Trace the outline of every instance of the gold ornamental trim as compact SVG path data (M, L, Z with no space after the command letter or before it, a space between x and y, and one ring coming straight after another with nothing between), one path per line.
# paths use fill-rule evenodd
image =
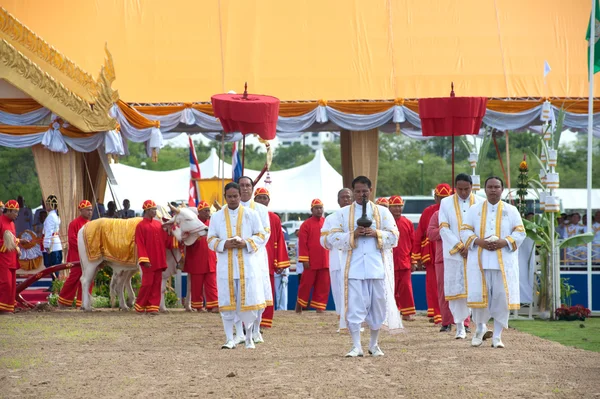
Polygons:
M112 130L116 128L118 122L109 116L110 107L118 98L118 92L110 87L114 77L114 68L102 66L97 84L98 92L91 103L82 98L46 72L41 69L37 64L20 52L5 39L0 39L0 77L8 81L21 90L28 94L42 105L69 122L83 132L94 132ZM107 58L106 63L112 66L112 58L107 50Z
M0 6L0 35L17 48L21 46L40 60L55 68L60 72L83 88L90 96L85 100L90 100L98 94L100 89L91 74L83 70L71 60L45 41L17 19L6 10ZM79 93L81 96L86 97L84 93ZM114 75L114 68L111 73Z

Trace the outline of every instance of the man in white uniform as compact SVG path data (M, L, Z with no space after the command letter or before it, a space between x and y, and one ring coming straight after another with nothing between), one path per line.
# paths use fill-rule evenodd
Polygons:
M331 290L335 306L336 314L340 317L341 303L342 299L341 294L342 277L341 272L341 251L332 247L327 241L327 237L330 233L330 230L335 226L336 214L334 213L326 217L321 232L320 244L325 248L329 250L329 267ZM338 205L342 208L351 204L352 202L352 190L345 188L338 192Z
M444 293L457 328L455 339L466 339L465 321L469 316L469 310L467 306L467 293L465 283L468 249L460 239L460 229L467 211L471 206L483 202L483 198L475 196L472 192L472 180L469 175L462 173L455 177L455 193L441 200L439 212L439 222L440 234L443 244L443 255L444 267L443 271L444 285Z
M328 244L332 247L342 251L341 263L343 276L340 327L344 328L346 324L352 337L353 348L346 355L346 357L363 357L360 333L361 323L366 322L370 329L369 353L373 356L384 356L383 352L378 345L378 338L381 326L386 324L391 331L402 328L400 314L395 303L394 292L394 273L392 249L398 243L398 231L393 217L388 209L367 200L371 193L371 182L366 176L359 176L353 180L352 186L355 202L337 212L333 228L329 231ZM363 201L366 206L366 216L373 222L370 227L358 226L357 221L362 217Z
M508 328L508 321L510 310L520 308L518 249L526 236L522 220L517 208L500 200L504 188L502 180L497 177L489 177L485 183L486 201L472 206L468 211L461 227L461 240L469 250L467 262L467 305L473 309L473 318L478 327L472 339L472 346L481 346L487 332L487 323L492 316L494 319L494 329L492 343L493 348L504 348L501 338L502 328Z
M269 239L270 233L270 224L267 207L254 201L252 197L253 193L253 180L247 176L243 176L238 179L241 199L240 204L257 212L261 221L263 227L266 234L264 244L259 247L258 254L261 260L260 267L262 278L262 286L265 291L264 295L267 306L273 306L273 298L269 272L268 255L265 246ZM260 309L253 330L253 339L255 343L265 343L260 331L260 325L264 309ZM241 321L236 319L237 341L241 342L243 336L241 328Z
M211 217L207 240L209 248L217 253L217 281L219 308L222 318L227 341L221 348L226 349L233 349L236 345L233 335L233 330L236 318L242 321L246 326L246 348L254 350L253 331L259 311L266 307L262 279L261 263L262 259L259 249L266 243L266 235L259 216L257 212L240 205L240 189L238 183L230 183L225 186L225 197L227 205Z
M61 264L63 259L61 240L59 234L61 222L58 213L58 198L54 195L49 195L46 201L46 208L48 212L47 218L45 219L43 229L43 239L44 263L47 268L55 265ZM54 281L58 277L59 273L52 274L52 278Z

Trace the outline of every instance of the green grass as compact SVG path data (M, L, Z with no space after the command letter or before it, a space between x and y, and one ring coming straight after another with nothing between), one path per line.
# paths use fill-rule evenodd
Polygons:
M571 346L592 351L600 352L600 318L588 318L585 322L577 321L553 321L535 320L531 321L525 320L521 320L509 321L509 325L520 331L527 333L546 339L558 342L566 346ZM582 329L581 325L585 326Z

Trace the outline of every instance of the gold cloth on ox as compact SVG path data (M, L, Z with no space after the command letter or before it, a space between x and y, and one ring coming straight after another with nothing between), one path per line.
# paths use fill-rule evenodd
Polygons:
M142 218L138 217L130 219L118 219L102 218L94 220L86 224L83 229L83 233L87 256L90 261L95 261L103 257L109 260L113 260L126 265L137 266L135 239L135 232L137 224L141 222Z

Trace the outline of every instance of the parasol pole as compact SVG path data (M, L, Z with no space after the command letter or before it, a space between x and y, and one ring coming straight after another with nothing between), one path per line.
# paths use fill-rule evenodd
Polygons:
M452 175L451 178L452 190L454 191L455 168L455 142L454 131L452 131L452 160L451 158L452 166L451 171ZM454 88L453 82L451 82L451 90L450 97L455 97Z
M451 180L452 184L452 188L454 191L454 177L455 169L454 171L455 165L455 153L454 149L455 145L455 139L454 132L452 132L452 175Z
M225 153L224 148L225 150L225 144L224 140L225 136L225 132L221 132L221 170L222 188L221 192L222 198L221 204L224 204L224 190L225 182L224 169L225 161Z
M245 169L245 141L246 135L243 135L242 146L242 176L244 175Z

